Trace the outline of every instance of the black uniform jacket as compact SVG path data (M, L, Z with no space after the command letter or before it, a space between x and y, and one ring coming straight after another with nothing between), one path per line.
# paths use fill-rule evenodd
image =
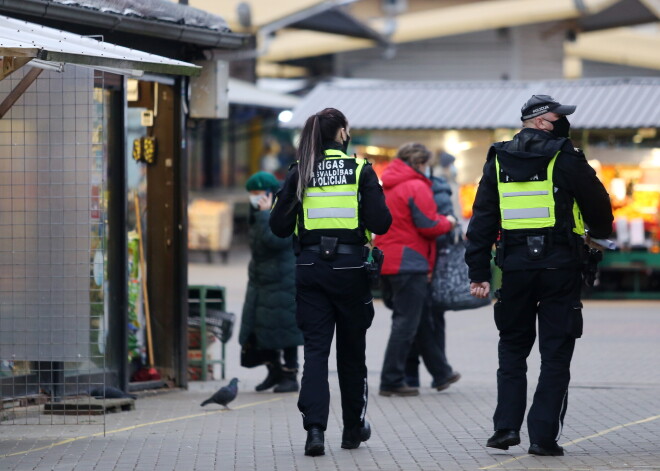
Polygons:
M362 226L375 234L384 234L390 227L392 220L390 212L385 202L385 197L376 174L371 165L367 164L362 169L359 181L359 218ZM297 217L302 214L301 209L301 203L297 198L296 192L299 175L297 164L290 169L281 190L276 194L276 201L270 216L270 226L273 233L280 237L288 237L293 233L297 222ZM340 244L364 245L367 241L363 231L340 229L330 229L326 230L305 231L296 242L303 246L318 244L321 236L337 237ZM340 145L336 143L326 144L326 148L341 149Z
M477 192L473 208L473 215L467 231L468 244L465 258L469 268L470 279L474 282L488 281L490 277L490 264L492 247L500 232L500 213L495 160L496 154L500 163L501 176L505 174L513 181L527 181L536 174L544 180L548 164L557 151L561 150L555 162L553 177L555 192L555 210L557 221L555 228L549 229L511 230L503 231L504 253L503 270L514 270L577 267L580 262L579 256L582 244L572 232L573 221L572 212L573 200L577 201L587 228L593 238L606 238L611 234L613 218L609 195L581 151L573 147L569 139L555 137L546 131L525 128L510 141L495 143L490 149ZM527 253L526 238L530 235L546 235L546 246L544 256L538 260L531 260Z

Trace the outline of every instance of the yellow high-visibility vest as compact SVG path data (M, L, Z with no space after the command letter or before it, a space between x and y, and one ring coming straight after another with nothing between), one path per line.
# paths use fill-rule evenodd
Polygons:
M498 157L495 157L498 190L502 228L506 230L531 229L554 227L556 223L553 175L555 162L560 152L559 150L548 164L545 180L536 180L520 182L500 182L500 167ZM584 224L581 213L576 201L573 199L573 217L574 223L573 232L579 235L585 235Z
M317 164L302 200L302 220L299 215L296 234L300 225L305 231L324 229L341 229L356 230L360 228L359 213L359 181L362 170L366 163L366 159L349 157L340 150L330 149L325 151L326 157ZM367 232L367 239L370 240L370 233Z

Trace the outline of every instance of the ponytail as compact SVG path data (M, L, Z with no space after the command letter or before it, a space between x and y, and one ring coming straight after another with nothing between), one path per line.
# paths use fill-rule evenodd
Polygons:
M318 114L314 114L308 118L302 131L298 148L297 155L299 175L296 194L299 201L302 201L304 192L313 175L314 166L316 162L322 158L323 144Z
M314 169L317 163L324 158L324 142L333 141L339 129L348 127L348 123L344 115L340 111L333 108L327 108L311 116L307 119L301 133L297 154L299 176L297 186L296 194L299 201L302 201L306 189L313 176Z

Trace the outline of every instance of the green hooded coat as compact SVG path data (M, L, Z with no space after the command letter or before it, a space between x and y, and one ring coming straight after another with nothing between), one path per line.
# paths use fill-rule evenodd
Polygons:
M295 262L291 237L281 238L274 235L269 226L269 211L255 211L251 209L249 231L249 243L252 255L248 270L249 280L243 309L239 339L240 344L244 345L251 333L255 333L257 349L281 349L303 344L303 337L296 324L295 281Z

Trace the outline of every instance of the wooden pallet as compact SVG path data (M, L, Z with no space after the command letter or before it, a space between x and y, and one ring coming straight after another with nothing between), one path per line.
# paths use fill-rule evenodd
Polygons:
M135 410L135 400L130 398L110 399L98 399L87 397L72 399L66 399L60 402L49 402L44 405L44 414L55 415L101 415L105 413L113 413L117 412Z
M30 395L18 397L0 397L0 410L4 409L8 409L10 410L18 408L24 408L30 406L38 405L46 403L48 401L48 397L42 394L37 394L33 395Z

